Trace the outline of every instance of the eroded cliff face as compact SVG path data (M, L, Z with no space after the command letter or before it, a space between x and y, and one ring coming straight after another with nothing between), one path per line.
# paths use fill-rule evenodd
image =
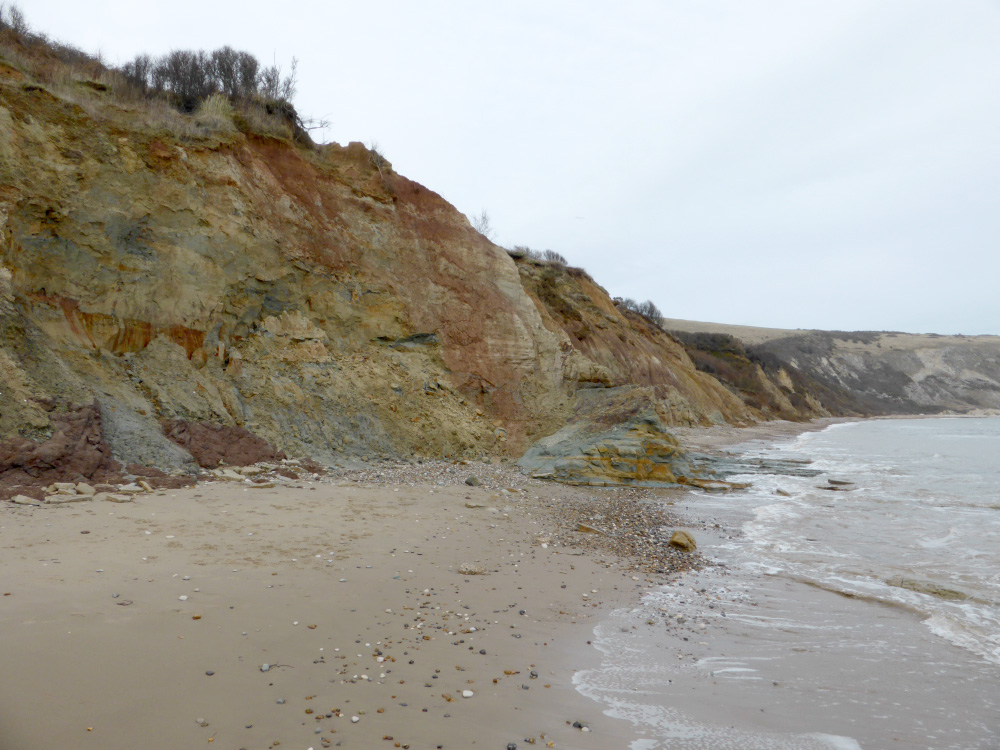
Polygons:
M699 368L712 372L733 385L746 385L748 366L761 371L803 416L863 416L893 414L971 414L1000 412L1000 336L952 336L887 332L792 331L677 320L670 320L666 324L676 331ZM742 395L750 402L764 401L762 413L788 418L787 407L759 386L750 384Z
M640 316L619 310L604 289L598 285L582 270L520 257L517 262L524 288L536 303L546 326L562 334L579 357L576 378L607 387L631 385L647 388L663 423L667 425L692 425L728 421L748 421L756 418L755 412L716 379L696 369L684 348L676 339Z
M760 350L770 352L793 366L810 373L828 386L851 394L862 408L873 414L910 413L914 414L1000 412L1000 336L945 336L882 332L864 332L846 333L816 331L777 338L759 345Z
M229 129L195 128L181 139L157 124L143 108L118 106L98 85L67 92L31 82L19 71L0 65L0 436L46 436L53 425L43 399L100 405L107 441L120 462L156 465L176 463L176 448L164 439L159 420L177 419L243 426L288 452L330 461L340 456L520 454L530 442L563 426L579 389L635 384L653 389L657 412L665 424L747 420L752 414L717 382L696 371L680 346L621 317L601 288L587 281L577 303L596 324L583 336L505 253L472 229L467 220L440 196L372 161L361 144L310 149Z

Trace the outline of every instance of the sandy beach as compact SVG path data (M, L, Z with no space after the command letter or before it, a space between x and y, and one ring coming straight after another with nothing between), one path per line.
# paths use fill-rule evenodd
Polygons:
M632 559L625 548L601 549L610 539L576 531L576 513L593 523L617 524L614 507L639 506L650 494L629 490L585 490L540 483L501 466L436 464L374 467L364 471L255 488L240 482L209 482L192 488L141 494L131 504L96 500L57 506L0 505L0 619L5 641L0 656L0 746L4 750L51 748L173 748L205 745L230 748L433 748L530 746L574 748L627 747L631 725L602 715L600 706L573 689L574 671L593 666L600 656L589 644L596 621L616 606L631 603L694 558L671 548L666 560Z

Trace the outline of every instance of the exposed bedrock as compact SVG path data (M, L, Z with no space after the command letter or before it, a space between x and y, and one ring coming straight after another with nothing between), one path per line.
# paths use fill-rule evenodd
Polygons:
M0 412L0 438L49 439L57 427L38 399L57 397L76 403L101 402L109 447L124 462L187 470L195 462L161 434L162 419L244 428L284 453L330 462L345 458L519 455L535 440L564 426L579 391L634 384L650 388L663 424L740 423L756 418L739 398L695 366L670 335L618 310L606 293L582 271L510 256L474 230L466 218L437 194L395 173L387 163L376 169L363 145L305 147L268 137L199 127L176 138L139 112L112 106L99 93L83 88L70 101L57 89L0 78Z

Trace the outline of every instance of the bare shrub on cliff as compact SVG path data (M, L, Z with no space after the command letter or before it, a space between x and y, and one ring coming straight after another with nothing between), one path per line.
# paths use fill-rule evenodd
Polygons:
M568 261L564 256L557 252L549 249L547 249L542 252L542 260L546 262L553 263L564 266L568 265Z
M283 78L281 68L276 64L262 70L258 77L258 92L260 96L270 100L290 102L294 99L297 89L297 59L292 57L291 70L288 76Z
M653 302L648 300L645 302L640 303L631 298L624 298L616 297L613 301L617 308L620 310L637 314L659 328L662 328L664 319L662 314Z
M493 227L488 213L486 209L482 209L480 213L472 218L472 224L475 230L489 240L492 240L495 235L495 231Z
M203 51L174 50L158 61L153 70L152 76L153 88L157 90L171 93L178 101L179 108L186 112L192 112L198 104L215 92L215 84L210 73L210 59Z
M385 177L383 171L383 167L388 167L389 162L383 154L378 142L373 141L368 145L369 157L369 161L378 171L384 182Z
M210 57L211 73L220 92L226 96L232 101L247 100L256 93L260 74L260 65L256 58L246 52L236 50L229 46L225 46L212 52Z
M5 29L9 29L18 36L23 37L28 37L31 33L31 29L20 7L16 4L6 5L0 5L0 30Z
M652 301L648 300L639 305L638 313L647 320L658 327L662 327L663 323L663 315Z
M250 119L260 119L263 115L274 116L292 121L293 127L301 122L292 104L297 88L297 60L293 57L290 74L285 76L278 64L263 68L252 54L226 46L209 53L199 50L175 50L157 58L143 53L120 67L119 72L124 83L136 94L146 96L165 96L184 112L194 112L207 98L218 94L227 97L232 105L247 110L263 110L250 114Z
M119 70L124 84L132 88L135 93L145 95L151 84L154 61L148 54L140 54L131 61L124 64Z
M562 266L568 266L568 262L566 258L559 253L549 249L542 251L536 250L524 245L516 245L508 249L508 253L511 257L518 258L526 258L537 262L554 264Z

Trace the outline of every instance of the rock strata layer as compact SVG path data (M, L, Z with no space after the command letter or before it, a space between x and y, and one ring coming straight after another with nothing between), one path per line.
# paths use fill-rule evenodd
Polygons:
M618 310L605 292L581 271L512 256L474 230L465 216L435 193L373 160L362 144L305 146L192 120L181 134L153 121L141 107L118 107L102 87L71 87L33 80L29 69L0 79L0 391L0 440L53 438L61 427L44 405L56 396L77 404L100 403L103 442L116 462L188 471L230 457L220 441L213 455L192 456L190 443L167 439L160 422L243 429L276 450L329 462L380 457L518 455L532 442L564 426L580 392L629 385L647 387L663 426L752 420L755 414L715 379L697 370L675 339Z

